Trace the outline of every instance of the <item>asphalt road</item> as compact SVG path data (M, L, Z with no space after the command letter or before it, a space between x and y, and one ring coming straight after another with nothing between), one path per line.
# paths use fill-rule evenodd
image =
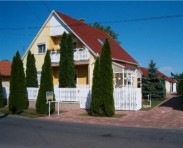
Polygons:
M36 119L19 118L11 117L4 117L0 116L0 148L104 148L165 148L183 148L183 130L169 129L157 129L137 128L106 126L86 124L59 122L48 121Z

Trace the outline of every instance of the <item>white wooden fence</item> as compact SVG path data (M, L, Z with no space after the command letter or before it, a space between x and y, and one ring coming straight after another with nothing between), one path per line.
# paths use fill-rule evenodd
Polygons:
M141 88L115 88L114 91L114 98L115 110L140 110L142 106L142 101ZM80 102L80 108L87 109L91 108L90 107L91 99L91 92L90 88L54 88L55 97L56 101ZM36 100L38 93L38 88L27 88L28 98L30 100ZM9 96L9 87L8 89L7 87L3 89L4 95L7 99Z

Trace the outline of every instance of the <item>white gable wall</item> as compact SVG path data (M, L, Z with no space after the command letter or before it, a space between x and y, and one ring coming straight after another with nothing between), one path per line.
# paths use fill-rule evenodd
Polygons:
M68 27L66 25L62 23L58 17L54 14L53 14L50 19L50 36L55 36L62 35L64 32L69 33L69 30L65 29Z

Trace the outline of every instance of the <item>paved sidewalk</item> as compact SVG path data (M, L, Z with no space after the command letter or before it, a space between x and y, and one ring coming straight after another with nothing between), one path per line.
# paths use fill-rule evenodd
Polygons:
M183 98L179 97L175 95L168 94L168 99L160 105L149 111L116 111L116 114L125 114L125 116L120 118L97 117L84 116L83 114L87 113L86 112L86 111L81 109L75 110L64 110L64 112L59 115L53 115L50 117L44 117L43 119L73 122L88 123L97 124L108 125L121 126L132 127L161 128L182 128L183 130L183 111L180 110L180 102L183 102Z

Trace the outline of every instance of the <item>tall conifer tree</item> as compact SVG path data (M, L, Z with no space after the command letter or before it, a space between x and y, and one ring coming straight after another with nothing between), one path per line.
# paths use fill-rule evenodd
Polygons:
M101 100L101 96L99 95L101 95L100 91L101 87L100 80L100 63L99 59L100 60L98 56L95 62L95 65L93 74L93 78L92 93L92 99L90 109L90 115L95 116L99 116L104 114L103 111L102 107L103 105L103 101Z
M69 76L68 81L68 87L74 88L75 86L76 88L75 83L74 77L75 75L74 61L73 56L74 52L73 51L73 44L72 37L69 33L67 40L68 46L68 52L67 50L68 56L68 60L67 58L68 62L68 78Z
M51 91L54 92L53 83L53 76L52 72L51 63L49 52L50 51L47 51L44 61L44 63L42 67L41 78L41 82L38 94L36 105L36 112L41 114L45 114L48 113L48 104L45 102L47 102L46 97L46 93L47 91ZM55 104L53 103L51 103L51 107L50 111L52 114L55 110ZM55 100L55 97L52 99Z
M30 51L29 50L27 58L26 71L26 86L29 87L38 87L37 74L37 72L35 64L35 58L33 54L32 55Z
M151 97L154 98L161 99L165 98L165 91L166 93L165 86L165 81L161 78L158 77L158 71L156 67L156 64L152 59L149 64L148 71L148 75L145 79L145 76L142 80L142 93L144 98L147 98L147 95L151 94Z
M67 87L68 71L67 66L68 68L67 53L68 44L67 41L67 35L64 31L64 33L61 39L61 43L60 56L59 71L59 87L63 88L66 87Z
M59 87L64 88L71 88L75 87L74 75L75 75L74 63L73 56L73 46L72 39L71 35L67 35L64 31L64 33L61 40L61 47L60 54L61 52L59 67Z
M23 64L19 53L17 50L17 52L13 59L11 70L10 90L9 101L9 110L13 112L11 113L17 113L23 110L27 109L28 105L28 101L26 89L25 76L24 70L23 68Z
M104 44L102 48L100 59L100 83L101 87L100 88L101 98L103 102L103 106L104 116L113 116L114 114L115 109L114 108L113 88L113 73L112 64L111 49L110 44L108 40L109 39L106 39Z

